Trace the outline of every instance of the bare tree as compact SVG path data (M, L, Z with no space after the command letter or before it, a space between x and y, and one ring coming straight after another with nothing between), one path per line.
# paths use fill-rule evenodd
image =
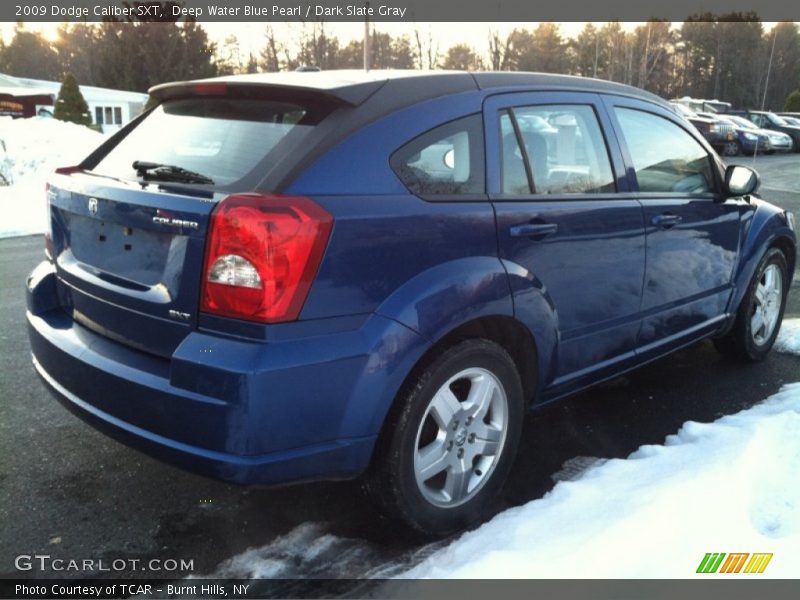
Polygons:
M489 67L495 71L506 70L508 67L507 62L510 49L510 36L506 36L503 40L498 31L490 29L488 42L489 52Z
M262 65L265 71L272 72L280 71L280 55L282 51L282 44L278 42L272 25L267 25L265 32L265 45L260 54Z
M418 27L414 29L414 34L417 50L418 65L420 69L435 69L439 61L439 45L438 41L434 41L434 37L430 25L427 32L427 36L423 36Z

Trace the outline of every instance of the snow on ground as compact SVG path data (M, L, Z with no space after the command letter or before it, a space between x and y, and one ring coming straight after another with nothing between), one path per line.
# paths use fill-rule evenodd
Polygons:
M739 575L696 575L696 569L707 552L766 552L775 554L762 577L798 577L797 558L800 554L800 383L788 385L761 404L710 423L687 422L661 445L644 445L626 459L612 459L590 468L575 481L561 481L543 498L503 512L488 523L454 541L401 576L413 578L629 578L743 577Z
M334 565L339 577L357 577L358 573L350 572L349 568L354 565L358 567L374 562L375 551L367 544L361 541L338 537L326 532L325 524L308 522L301 525L263 547L250 549L222 563L210 577L219 578L285 578L326 577L326 573Z
M796 318L794 319L784 319L778 336L775 343L774 349L778 352L796 354L800 354L800 319Z
M5 237L43 232L46 224L45 197L45 181L50 172L60 166L70 166L78 163L106 138L102 135L86 127L49 118L12 119L8 117L0 117L0 172L10 185L0 187L0 212L3 216L0 226L0 237Z
M294 579L298 580L327 578L362 579L373 577L385 578L407 570L409 565L417 564L432 552L441 547L443 543L435 543L413 550L398 558L396 553L364 540L337 536L329 532L330 525L326 523L307 522L298 526L264 546L252 548L221 563L212 574L199 577L241 579ZM293 596L291 590L287 590L287 596Z
M774 553L765 572L755 577L798 578L797 559L800 554L800 383L793 383L759 405L710 423L687 422L661 445L644 445L626 459L574 458L554 477L559 483L543 498L498 514L493 520L453 541L439 542L418 548L397 559L369 541L333 536L325 523L305 523L262 547L252 548L223 562L210 577L233 578L290 578L301 580L320 578L705 578L753 577L745 574L695 574L705 553Z

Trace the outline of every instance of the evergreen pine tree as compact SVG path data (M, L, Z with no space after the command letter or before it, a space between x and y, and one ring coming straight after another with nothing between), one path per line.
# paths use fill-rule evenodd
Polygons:
M784 106L784 110L788 112L800 112L800 89L793 91L787 98Z
M91 125L91 118L88 105L82 95L76 80L72 73L68 73L62 83L56 103L54 114L55 118L60 120L67 121L83 125Z

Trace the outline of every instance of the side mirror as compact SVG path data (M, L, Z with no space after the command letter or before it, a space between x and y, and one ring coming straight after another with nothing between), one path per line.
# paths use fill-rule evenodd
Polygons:
M758 188L760 184L760 177L756 171L745 166L737 165L732 165L727 167L725 174L725 185L728 196L744 196L754 193Z

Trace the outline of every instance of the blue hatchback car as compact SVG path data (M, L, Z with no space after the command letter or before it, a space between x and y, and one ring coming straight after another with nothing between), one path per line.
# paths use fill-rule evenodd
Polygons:
M387 514L425 532L442 535L485 516L514 459L525 409L566 396L708 337L729 356L756 361L768 354L777 334L796 261L792 215L755 196L759 177L745 166L725 167L699 133L659 98L631 87L582 78L524 73L381 73L328 72L246 76L159 85L150 91L159 102L74 167L59 169L48 182L47 258L29 276L27 317L35 368L63 404L103 431L158 458L205 475L249 485L363 476L365 486Z

